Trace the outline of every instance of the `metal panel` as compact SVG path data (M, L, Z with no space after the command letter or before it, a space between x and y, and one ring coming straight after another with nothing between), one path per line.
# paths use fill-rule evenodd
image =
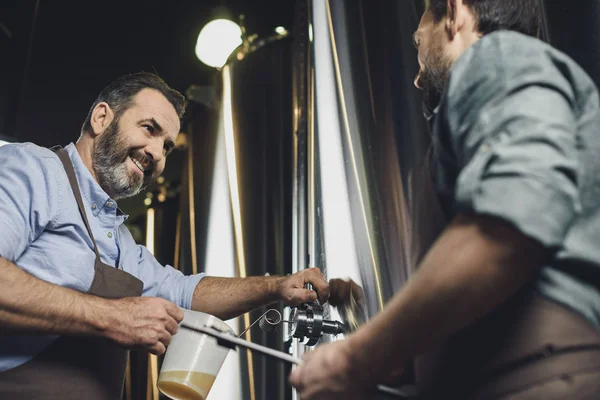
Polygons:
M236 261L239 276L266 275L284 275L291 272L292 258L292 174L293 170L292 81L290 39L281 39L270 42L245 55L243 59L230 62L223 70L223 108L225 112L224 121L231 126L225 126L225 136L236 248ZM248 399L285 399L291 392L287 379L289 368L276 361L242 352L243 391ZM264 332L255 325L246 335L245 339L284 351L283 335L281 329L278 334ZM245 316L240 330L244 329L264 312L264 307ZM230 105L227 99L230 95Z
M412 86L412 81L417 72L416 53L412 45L412 34L417 27L420 14L413 2L357 1L315 1L316 118L318 122L315 136L319 149L316 155L321 173L316 179L327 179L323 171L335 168L344 170L344 184L338 185L340 190L330 191L324 181L320 187L323 196L315 201L322 206L313 217L317 218L327 232L327 225L342 227L349 221L353 237L346 241L354 246L334 246L335 235L325 233L324 248L327 261L326 273L329 278L347 275L350 265L334 265L328 260L335 257L331 251L356 251L357 265L365 292L369 315L376 313L406 281L422 256L445 223L429 177L429 135L421 111L421 97ZM344 197L348 200L348 215L339 212L339 199ZM330 52L319 44L325 34L329 35ZM330 64L320 62L327 57L332 58ZM336 160L336 151L341 151L342 158ZM340 150L331 148L336 142L341 146ZM338 202L329 200L327 196L336 196ZM328 214L338 214L328 221ZM338 193L345 188L345 197ZM324 87L333 80L331 88ZM346 234L338 228L338 234Z

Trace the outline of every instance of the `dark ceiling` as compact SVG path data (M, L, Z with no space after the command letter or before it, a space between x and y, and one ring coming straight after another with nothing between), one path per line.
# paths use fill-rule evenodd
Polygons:
M42 146L64 145L77 139L81 125L91 105L101 90L112 80L124 74L141 71L157 72L170 85L184 94L189 85L210 85L216 71L201 63L194 54L195 43L202 27L215 17L224 16L235 19L241 14L245 14L245 25L248 33L264 37L271 36L276 26L282 25L289 29L293 20L294 0L256 0L249 2L235 0L0 0L0 139L7 138L21 142L30 141ZM129 222L137 241L142 239L145 192L137 196L119 201L119 206L131 216ZM169 182L181 176L183 154L174 153L164 174Z
M101 89L113 79L123 74L140 71L153 71L162 76L172 87L184 93L191 84L202 85L210 84L214 71L195 58L194 49L198 33L204 24L221 13L229 11L234 18L243 13L245 17L247 30L262 37L271 35L276 25L291 26L294 1L268 0L249 1L233 0L106 0L99 2L88 0L1 0L0 6L0 134L8 135L19 141L31 141L44 146L67 143L76 139L82 122L90 106Z

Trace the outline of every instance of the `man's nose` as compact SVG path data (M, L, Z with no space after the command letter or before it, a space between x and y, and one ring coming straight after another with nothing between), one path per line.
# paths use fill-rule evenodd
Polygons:
M419 71L415 77L414 82L413 81L414 86L418 89L422 89L420 80L421 78L422 72L420 69Z
M153 163L156 164L162 161L163 155L163 147L161 143L156 142L151 145L146 147L145 151L147 156L148 156Z

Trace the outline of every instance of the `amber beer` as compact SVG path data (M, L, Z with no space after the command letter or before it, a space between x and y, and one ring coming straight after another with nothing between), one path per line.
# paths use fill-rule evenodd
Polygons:
M216 378L215 375L200 372L188 371L168 371L161 373L158 386L162 393L176 400L205 400Z
M205 400L230 350L229 348L220 346L215 339L188 327L201 327L208 326L229 334L233 334L232 329L225 323L216 317L205 313L183 309L185 327L183 327L173 336L165 354L158 379L158 389L164 394L176 400Z

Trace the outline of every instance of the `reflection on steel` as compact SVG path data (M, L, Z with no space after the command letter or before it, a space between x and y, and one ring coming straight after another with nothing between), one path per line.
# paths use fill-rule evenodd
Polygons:
M222 72L223 82L222 109L223 117L223 122L225 137L226 157L228 166L228 170L230 193L234 226L234 233L237 257L237 275L240 277L247 277L247 272L244 251L244 237L242 231L242 224L240 202L239 183L237 173L236 148L235 143L235 135L233 123L232 98L230 67L225 65ZM253 361L252 355L249 350L247 353L248 369L248 381L251 400L256 400L256 396ZM243 326L246 327L250 326L250 315L247 313L243 315ZM251 331L244 331L246 340L251 341L252 339Z
M292 272L295 273L308 267L308 229L312 228L308 215L311 205L307 203L307 195L312 189L306 185L312 181L306 176L310 173L307 161L307 145L311 140L311 134L313 126L313 111L309 106L313 104L310 99L312 70L311 57L311 45L308 35L310 23L310 0L297 0L296 5L293 28L292 71L293 84L292 88L293 114L293 173L292 177L293 191L292 216ZM304 346L293 341L290 347L291 354L301 358L304 353ZM291 389L291 400L297 400L297 392ZM317 259L313 259L312 264L319 263Z
M223 121L233 225L236 261L239 276L284 275L291 272L292 256L292 215L293 123L290 46L291 40L285 37L273 41L247 54L240 60L231 60L221 71L222 92L219 100ZM287 379L289 371L267 359L252 357L251 353L243 352L240 356L245 367L242 371L243 394L250 394L256 399L287 399L287 392L291 392ZM250 334L253 342L280 350L285 348L282 331L270 333L253 326L245 335ZM244 323L239 329L244 330L265 311L263 307L244 316Z
M194 173L193 162L194 158L193 141L193 135L189 135L188 142L188 147L186 156L188 163L188 185L189 207L190 240L192 274L198 274L197 253L196 228L195 198L194 185Z
M158 400L159 394L157 386L158 372L158 365L157 356L152 354L148 354L147 387L147 400ZM155 248L155 212L154 208L147 208L146 229L146 247L151 254L154 254Z
M127 365L126 363L125 378L124 388L125 394L125 400L132 400L132 385L131 364L131 360L129 356L128 355Z
M181 212L180 210L177 214L176 228L175 237L175 243L174 258L173 267L176 269L180 270L180 265L179 260L180 256L181 236Z
M328 233L328 224L346 224L340 210L327 209L327 204L343 204L331 200L332 195L347 202L346 220L350 222L352 237L347 240L355 246L339 247L335 251L355 251L361 282L365 292L367 313L370 318L404 285L426 249L444 224L428 171L429 136L420 109L420 97L410 85L417 71L416 52L411 46L411 38L419 20L413 1L395 2L370 1L355 1L351 7L347 2L315 2L314 9L316 84L316 119L319 123L315 136L318 160L316 168L323 171L314 178L323 180L322 197L315 202L323 206L321 220L325 230L325 251L327 260L332 258L329 242L338 238ZM331 169L341 169L343 182L333 182L346 194L329 191ZM325 271L328 278L339 277L344 274L344 266L328 264ZM321 89L333 80L333 97L330 88ZM328 118L328 124L320 124L323 118ZM338 151L342 160L336 160Z
M335 76L338 90L339 102L343 124L343 133L347 142L345 149L347 153L351 170L346 172L349 176L349 189L354 192L354 198L357 202L353 208L354 225L356 238L364 235L364 242L359 244L358 250L362 252L362 265L370 265L370 270L373 274L373 287L375 291L379 311L383 308L384 298L382 286L383 285L381 271L384 266L380 257L376 235L376 217L374 208L372 204L371 193L369 193L370 180L365 165L368 161L365 156L367 150L363 148L359 128L355 125L357 121L353 121L353 125L351 129L349 118L349 109L354 103L352 96L351 86L346 93L343 79L331 12L331 4L327 0L327 15L330 31L330 37L334 59ZM359 111L352 108L351 112Z

